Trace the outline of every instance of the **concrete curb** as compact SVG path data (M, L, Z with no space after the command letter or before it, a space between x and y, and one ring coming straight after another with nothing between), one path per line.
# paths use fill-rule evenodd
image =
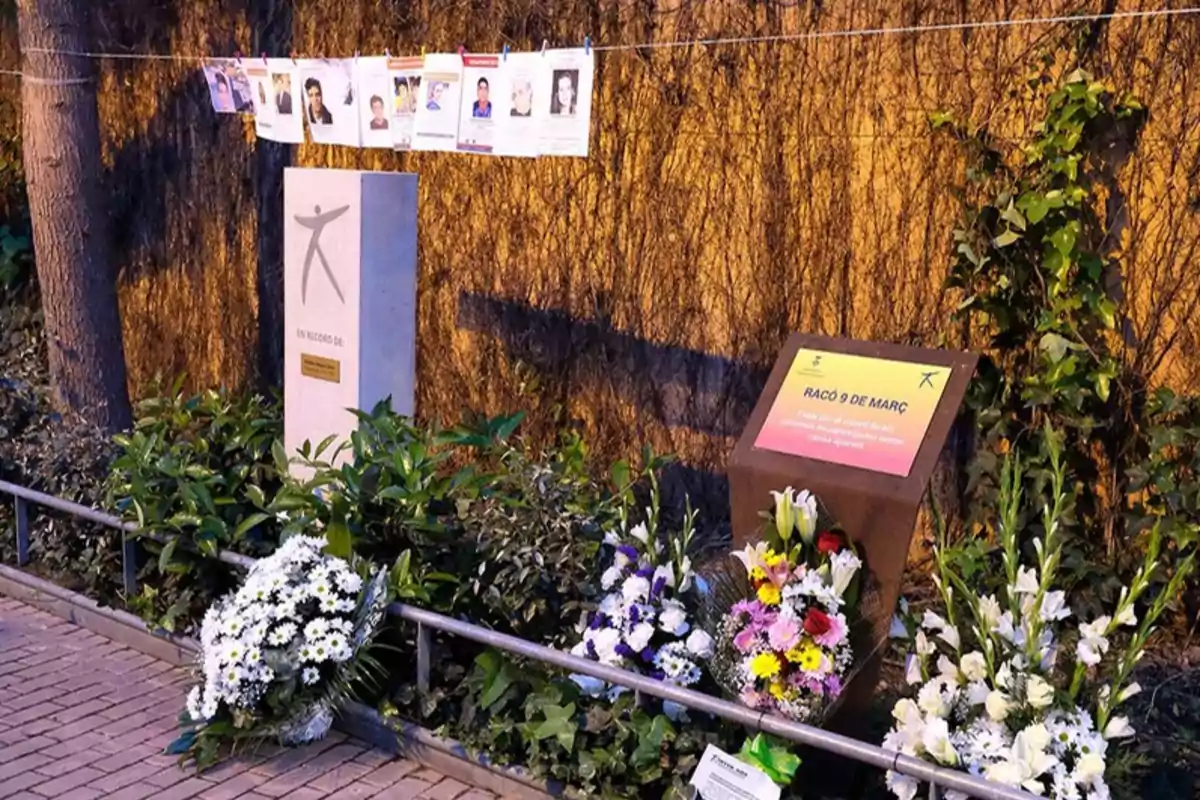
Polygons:
M500 767L472 757L460 743L438 737L424 727L401 721L393 724L365 705L353 703L339 716L336 727L381 749L415 761L461 781L496 793L504 797L538 800L562 796L563 788L537 780L519 768ZM176 666L188 668L195 666L200 644L192 639L150 630L140 618L117 608L101 606L91 599L18 569L0 564L0 593L45 611L135 650Z

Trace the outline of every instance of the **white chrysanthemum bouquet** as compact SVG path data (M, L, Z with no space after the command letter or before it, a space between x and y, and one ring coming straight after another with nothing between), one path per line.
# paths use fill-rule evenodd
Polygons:
M711 655L713 643L711 635L694 626L693 611L698 601L697 581L688 552L692 541L695 514L688 512L681 531L661 537L655 533L658 527L658 498L656 486L652 490L651 506L646 509L647 521L630 526L622 513L622 533L609 532L604 542L612 548L612 564L602 573L601 584L606 593L595 610L585 613L580 623L581 640L571 649L572 654L644 674L680 686L693 686L703 677L702 665ZM571 677L588 693L594 695L607 691L613 696L625 690L581 674ZM676 719L682 715L682 707L666 702L664 711Z
M807 491L795 492L790 486L784 492L773 492L775 507L764 534L766 539L733 554L745 570L744 580L728 581L739 587L740 597L725 591L713 665L714 676L725 691L752 708L773 711L796 721L819 720L839 697L854 666L848 614L852 614L862 562L841 532L819 529L817 499Z
M1140 620L1135 609L1159 564L1161 545L1157 530L1152 533L1145 561L1128 586L1123 587L1114 613L1080 621L1067 605L1065 592L1054 588L1063 556L1062 520L1070 499L1054 436L1047 434L1053 471L1052 502L1044 507L1042 531L1029 543L1033 558L1022 552L1019 525L1022 477L1020 468L1007 460L1002 471L997 530L1006 585L998 596L981 592L977 575L970 585L953 563L940 517L935 580L939 608L925 611L920 621L909 617L906 604L893 624L893 636L911 638L914 647L907 660L906 679L916 696L898 701L893 710L894 726L883 742L884 747L1058 800L1106 800L1110 793L1105 776L1113 741L1134 734L1127 718L1117 713L1121 704L1141 689L1129 679L1160 614L1193 567L1194 553L1181 561L1164 589L1146 608ZM888 772L887 785L901 800L912 800L920 788L916 779ZM1128 634L1126 647L1115 647L1112 640L1124 629ZM950 791L947 800L964 796Z
M272 555L256 562L241 588L218 601L206 613L201 630L203 684L190 690L183 720L185 731L169 751L193 756L201 768L214 759L221 740L277 738L289 745L319 739L327 732L337 706L371 661L365 653L384 615L388 599L385 571L376 571L366 582L345 560L325 553L326 540L320 537L292 536Z

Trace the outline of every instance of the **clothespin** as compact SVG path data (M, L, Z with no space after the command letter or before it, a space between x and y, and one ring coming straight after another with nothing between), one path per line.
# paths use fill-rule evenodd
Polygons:
M290 57L293 62L293 65L297 65L298 61L297 63L296 53L294 49L290 51Z
M261 55L264 65L268 65L268 60L265 51L260 54Z
M391 58L390 52L390 48L385 48L384 52L386 58Z
M506 42L503 46L502 55L502 60L506 62L507 60L507 56L509 52L509 46Z
M426 54L426 49L424 45L422 45L421 48L421 57L424 58Z
M543 39L541 51L542 56L544 56L545 55L548 43L546 39Z
M590 55L591 41L589 36L585 36L584 49L585 47L585 55Z
M235 58L238 66L241 67L242 58L242 54L240 50L235 52Z
M461 43L458 47L457 51L460 57L461 58L465 56L465 47Z

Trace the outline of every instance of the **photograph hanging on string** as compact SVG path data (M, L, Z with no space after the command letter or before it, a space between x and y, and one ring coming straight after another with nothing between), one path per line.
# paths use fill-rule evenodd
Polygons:
M459 151L487 154L493 151L497 129L506 122L507 102L499 109L493 97L493 85L498 89L502 84L500 70L500 55L463 55L462 59L463 67L463 90L459 111L457 147ZM496 92L496 100L504 97L503 92Z
M337 59L315 60L299 60L299 71L303 93L305 113L312 139L315 143L355 146L361 146L358 104L359 100L355 77L355 59Z
M587 156L590 130L591 98L594 73L594 57L590 50L576 48L546 51L541 55L542 61L539 83L547 88L546 96L537 98L536 102L543 103L548 115L544 124L540 126L541 134L539 151L541 155Z
M358 58L357 62L360 132L362 147L393 149L392 115L390 111L394 90L386 56Z
M255 120L255 127L256 135L266 139L274 139L273 130L276 121L277 113L274 95L274 86L265 59L261 59L257 62L248 63L245 71L251 85L251 97Z
M538 102L538 80L541 61L540 53L511 53L502 59L497 84L493 94L506 109L500 111L502 122L497 127L492 150L494 155L533 157L538 156L540 131L549 110ZM545 96L547 90L543 89L541 96Z
M250 92L249 81L234 59L209 59L203 66L203 71L209 90L213 110L219 113L241 113L253 110Z
M413 150L456 151L463 64L463 58L458 54L430 54L425 57L418 95L414 125Z
M388 58L388 71L391 83L392 131L392 146L397 150L411 150L417 98L420 92L421 71L423 67L424 59L419 57Z
M296 62L287 58L269 58L265 64L270 80L269 88L273 113L269 132L258 134L265 138L284 143L304 143L304 111L298 86L298 72Z

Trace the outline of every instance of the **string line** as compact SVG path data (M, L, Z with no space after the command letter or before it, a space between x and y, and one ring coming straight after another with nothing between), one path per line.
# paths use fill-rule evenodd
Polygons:
M1175 9L1170 8L1022 18L1005 20L990 20L822 31L814 31L785 34L742 37L724 37L675 41L662 41L631 44L591 45L591 51L606 52L701 46L745 45L812 40L908 35L932 32L955 32L1056 24L1191 16L1200 14L1200 6ZM24 52L104 59L187 61L206 61L215 56L180 54L133 53L62 50L47 48L27 48ZM17 71L1 70L0 74L22 75Z

